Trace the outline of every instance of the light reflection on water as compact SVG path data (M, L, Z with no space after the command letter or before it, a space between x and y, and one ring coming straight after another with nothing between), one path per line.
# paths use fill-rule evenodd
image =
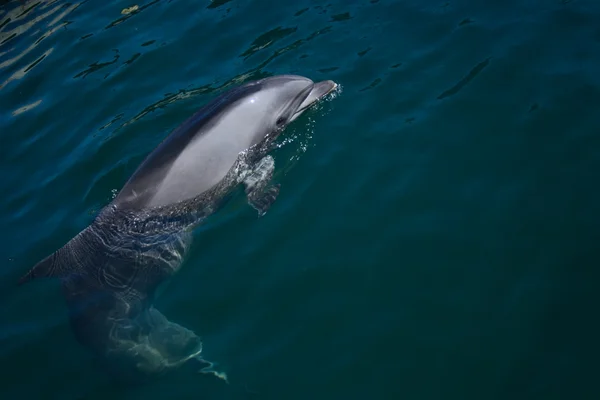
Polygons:
M30 53L34 52L34 61L24 60L20 67L0 84L0 90L12 81L21 79L42 61L54 51L52 47L45 50L36 48L47 38L62 28L66 27L70 22L64 20L69 14L79 7L81 3L70 4L60 4L57 0L51 1L24 2L20 5L16 2L9 3L13 8L3 10L2 19L0 23L0 46L4 46L0 55L0 72L16 64ZM20 51L21 46L16 46L17 41L34 28L37 28L27 40L34 39L33 43ZM13 111L13 115L18 114L31 109L40 103L40 101L32 102L29 107L21 107L17 110ZM35 57L35 49L42 53Z

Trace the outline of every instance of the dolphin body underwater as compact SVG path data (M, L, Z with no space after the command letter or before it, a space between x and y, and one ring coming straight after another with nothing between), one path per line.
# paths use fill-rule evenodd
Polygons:
M145 159L111 203L101 210L92 223L59 249L39 262L19 280L19 285L36 278L58 278L69 310L70 325L76 339L100 359L119 378L126 376L135 378L160 375L191 360L213 365L200 357L203 342L194 332L169 320L153 307L157 288L179 270L191 242L193 228L225 204L231 192L239 185L243 185L249 204L263 216L279 194L279 186L271 182L275 161L269 153L274 147L274 141L290 122L338 86L332 81L315 82L302 76L278 75L247 83L226 91L208 103L173 131Z

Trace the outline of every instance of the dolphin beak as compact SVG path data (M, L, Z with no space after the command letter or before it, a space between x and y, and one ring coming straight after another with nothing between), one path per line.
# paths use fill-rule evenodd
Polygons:
M322 81L313 84L311 91L298 108L298 109L291 118L289 122L293 121L299 116L307 109L328 94L337 88L338 85L334 82L330 80Z

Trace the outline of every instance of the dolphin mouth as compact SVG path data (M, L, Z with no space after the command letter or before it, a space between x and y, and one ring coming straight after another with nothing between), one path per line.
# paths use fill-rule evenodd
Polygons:
M331 80L325 80L313 84L310 92L308 95L300 105L290 120L290 122L294 120L306 110L338 87L338 84Z

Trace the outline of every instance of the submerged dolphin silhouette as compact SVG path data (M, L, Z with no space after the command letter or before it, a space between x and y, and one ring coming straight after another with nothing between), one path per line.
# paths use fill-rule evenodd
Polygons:
M166 319L153 305L157 287L179 270L191 240L191 232L202 220L220 208L235 187L243 184L249 203L263 215L278 196L279 186L271 183L275 162L268 153L273 147L273 142L285 127L306 109L338 86L332 81L314 82L302 76L281 75L250 82L226 91L203 107L170 134L142 163L112 202L100 211L92 223L62 247L38 263L19 280L20 285L38 277L59 277L70 315L70 323L77 340L110 365L110 369L118 375L130 374L146 376L163 373L192 359L203 361L200 357L202 346L200 338L192 331Z

